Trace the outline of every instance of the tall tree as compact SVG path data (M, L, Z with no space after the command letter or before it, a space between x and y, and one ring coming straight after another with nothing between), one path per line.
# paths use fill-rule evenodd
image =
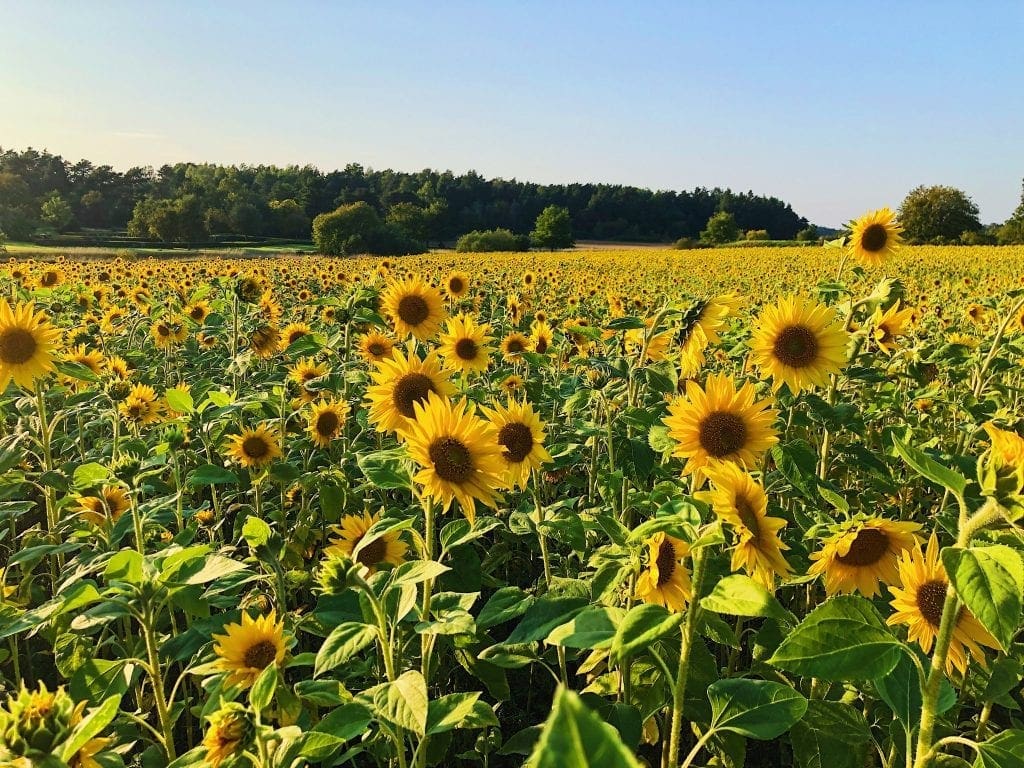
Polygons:
M549 204L537 217L534 228L530 235L531 239L538 247L550 249L567 248L573 246L572 226L569 212L567 208Z
M976 232L982 228L978 218L979 208L965 192L949 186L931 186L920 186L911 191L904 200L899 211L899 218L908 241L921 243L946 242L958 239L964 232Z

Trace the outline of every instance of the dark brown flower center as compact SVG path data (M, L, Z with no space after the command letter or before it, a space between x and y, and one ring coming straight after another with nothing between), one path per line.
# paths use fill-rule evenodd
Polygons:
M386 352L385 346L382 343L374 341L367 345L367 350L370 355L374 357L382 357Z
M525 348L523 341L519 338L513 337L508 340L506 344L506 349L509 354L519 354L523 352Z
M165 323L160 323L157 327L157 332L159 336L166 337L171 334L171 329Z
M760 538L760 522L753 506L745 496L739 495L735 499L735 504L738 516L743 524L751 533L755 540Z
M536 338L535 347L535 351L539 354L543 354L546 352L549 343L547 338L542 335Z
M22 365L32 358L38 347L36 340L32 333L24 328L8 328L0 336L0 361L9 365Z
M249 647L246 651L244 657L244 664L250 668L263 669L276 660L277 648L274 642L268 639L264 639Z
M702 420L699 426L699 442L706 452L713 458L723 458L737 452L745 445L748 432L746 424L742 418L737 414L725 411L717 411L711 413Z
M287 337L287 341L289 345L293 343L307 334L307 332L300 329L291 331Z
M877 252L884 249L888 240L888 233L886 227L881 224L872 224L863 231L861 239L861 245L863 249L869 252Z
M267 455L270 451L270 447L265 439L258 435L252 435L244 440L242 444L242 451L248 458L256 460L260 459Z
M449 291L454 294L461 293L464 289L464 283L461 278L456 278L449 279Z
M880 561L889 549L889 539L885 532L876 528L864 528L858 531L846 555L837 556L837 560L845 565L860 567L870 566Z
M443 480L453 483L460 484L465 482L472 476L474 469L471 453L463 442L453 437L443 437L436 440L429 446L428 453L437 475Z
M658 574L657 587L663 587L671 579L677 566L677 559L675 547L670 541L664 540L659 547L656 563L658 570Z
M59 276L56 272L52 271L47 271L44 275L41 281L42 285L46 287L52 286L59 282Z
M471 361L476 360L478 356L479 346L472 338L460 338L456 343L454 348L457 356L462 360Z
M430 392L436 392L434 385L429 377L421 373L408 373L396 382L393 389L392 400L395 407L402 415L408 418L415 418L414 403L425 403Z
M939 628L948 589L947 581L941 580L931 580L920 585L917 590L916 597L917 606L925 620L934 628Z
M204 319L205 313L204 309L201 307L193 307L190 311L190 317L194 320L198 321Z
M799 325L787 326L776 338L773 347L774 356L784 365L794 368L804 368L817 360L819 348L818 340L813 331L805 326Z
M336 433L340 425L340 420L337 414L333 411L328 410L321 413L317 418L315 428L318 434L324 437L333 437Z
M498 441L504 448L503 457L513 463L521 463L530 453L534 444L534 438L531 430L527 425L520 422L511 422L504 425L499 432Z
M361 549L356 558L359 563L368 567L374 567L383 560L386 554L387 544L382 536Z
M427 319L430 313L429 306L424 298L418 295L408 295L401 298L398 305L398 314L400 319L406 324L414 327L419 325Z

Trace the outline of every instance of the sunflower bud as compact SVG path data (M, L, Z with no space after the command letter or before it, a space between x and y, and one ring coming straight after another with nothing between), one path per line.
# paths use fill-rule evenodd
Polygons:
M51 755L68 737L72 731L75 712L74 702L64 691L62 687L53 692L48 691L43 682L37 691L30 691L23 686L16 696L10 697L5 708L0 708L0 756L5 751L17 757L41 758Z
M112 380L107 386L107 393L111 400L117 403L124 401L129 395L132 389L132 383L126 380Z
M255 728L252 715L244 706L236 702L224 704L219 710L209 717L210 724L203 738L203 744L206 749L206 763L214 768L219 768L222 762L242 753L252 745L255 734Z
M110 468L115 477L131 487L135 478L141 470L142 463L141 460L137 455L130 453L127 453L118 455L112 462Z
M162 434L163 441L166 442L171 450L178 450L188 443L188 437L185 430L181 425L175 424L170 424L163 429Z
M977 467L978 481L984 495L993 499L1008 511L1011 519L1016 520L1024 516L1024 439L1015 433L999 429L990 422L983 426L991 440L991 449L979 459Z

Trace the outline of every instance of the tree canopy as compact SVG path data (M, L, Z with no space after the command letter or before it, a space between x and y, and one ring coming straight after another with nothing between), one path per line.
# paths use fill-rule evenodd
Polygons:
M548 205L537 217L534 228L530 236L532 241L537 247L551 249L571 247L574 242L572 234L572 226L569 210L565 207L554 205Z
M905 235L910 242L925 243L945 243L958 241L964 233L976 232L982 228L978 218L979 208L965 192L949 186L920 186L914 189L906 196L899 210L899 219L904 229Z

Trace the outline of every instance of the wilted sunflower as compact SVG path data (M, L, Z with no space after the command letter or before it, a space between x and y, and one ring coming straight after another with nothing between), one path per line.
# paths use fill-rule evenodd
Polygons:
M647 566L641 571L636 584L636 595L645 602L660 605L673 612L681 612L692 597L692 588L688 571L680 561L689 554L689 545L682 540L669 536L663 532L658 532L647 540L648 556Z
M476 416L465 399L455 404L431 391L425 403L416 401L414 419L408 421L404 433L409 454L422 469L412 479L423 487L422 496L440 501L445 512L456 501L471 524L475 518L475 500L494 508L501 497L497 490L502 484L501 477L505 469L495 429L490 423Z
M444 360L447 367L465 373L474 372L481 373L488 367L493 349L489 344L493 339L488 334L490 330L490 324L477 324L470 316L463 314L448 319L445 329L439 336L438 352Z
M878 517L859 517L853 520L840 524L832 535L824 541L822 549L810 556L812 562L807 575L815 576L824 575L825 588L828 595L858 591L870 599L880 593L879 583L896 584L899 578L898 559L901 553L917 545L919 538L917 533L921 528L921 524L910 522L894 522Z
M99 496L81 496L77 499L78 511L82 518L97 526L104 526L108 521L112 523L116 522L124 512L130 508L130 502L124 490L115 486L104 486Z
M249 344L254 353L257 357L265 359L271 357L278 348L281 337L280 331L272 325L262 325L255 330L249 337Z
M776 575L784 579L793 571L779 550L789 549L779 538L778 533L788 522L781 518L767 516L767 497L763 488L751 476L734 464L726 463L704 470L716 488L705 495L716 514L733 528L739 538L732 555L731 568L735 573L741 569L768 589L773 591Z
M900 302L898 301L883 313L880 307L876 309L871 319L871 336L879 349L888 354L892 354L895 348L897 339L906 335L906 327L909 323L914 312L913 308L899 310Z
M463 297L469 292L470 286L470 278L466 272L456 271L449 274L445 281L445 292L453 299L457 299Z
M141 383L133 386L125 400L119 404L119 412L129 422L136 425L143 426L159 421L161 416L161 407L158 401L155 390L150 386Z
M279 439L275 429L265 424L260 424L254 429L245 429L241 434L230 436L226 452L231 458L245 468L260 468L269 464L282 455Z
M219 710L209 716L210 725L203 737L203 745L206 751L203 763L211 768L219 768L223 762L243 753L251 744L255 731L254 724L248 711L244 706L236 702L231 702L226 704Z
M352 558L355 551L371 526L378 522L380 518L379 514L364 513L360 515L344 515L338 525L332 527L332 532L336 535L324 551L325 555ZM375 573L382 564L397 566L404 562L408 546L401 538L399 532L390 532L375 539L356 554L354 560L367 568L370 575Z
M391 356L395 343L393 339L385 335L378 332L371 332L362 336L359 341L358 346L359 353L363 358L369 362L377 362L382 360Z
M501 343L501 348L505 361L514 361L520 359L523 353L531 351L531 340L526 336L516 331L505 336Z
M414 409L415 403L424 403L431 392L447 397L456 391L449 380L449 373L443 369L435 352L430 352L422 361L411 348L405 356L400 349L395 349L391 358L379 361L371 375L373 383L368 386L366 392L369 410L368 419L380 432L390 432L404 428L415 415Z
M59 330L53 327L43 311L36 312L31 302L17 305L13 310L6 300L0 300L0 390L5 389L12 379L20 387L31 389L36 381L54 370L53 356L60 334Z
M313 442L321 448L327 448L333 440L340 435L350 409L347 403L335 400L315 402L308 416L308 431Z
M249 688L270 664L281 665L285 655L284 622L278 621L274 610L267 615L254 619L243 610L241 623L229 623L224 628L225 634L212 636L215 642L214 651L218 658L216 662L217 668L228 673L227 684Z
M421 341L425 341L436 335L441 324L447 316L442 297L437 290L417 277L412 277L403 282L393 282L382 295L382 308L391 317L397 335L402 339L410 335Z
M672 455L688 460L682 474L695 474L698 486L703 483L703 468L725 462L734 462L746 467L755 466L761 455L778 441L777 432L773 426L777 411L770 407L770 401L755 401L755 390L752 384L746 382L738 391L730 377L723 373L708 377L705 390L693 381L686 382L686 396L674 400L669 406L669 416L663 419L669 434L677 443Z
M908 639L917 642L926 653L930 653L940 625L949 585L947 574L940 560L940 550L937 538L933 533L928 543L926 552L922 553L919 543L904 550L898 559L899 586L889 586L893 599L891 603L896 612L886 620L888 625L907 625ZM966 674L968 663L967 652L984 666L985 656L980 646L999 649L998 643L965 606L961 606L957 614L946 661L946 674L955 669L962 674Z
M784 382L794 395L806 388L827 385L829 376L840 371L847 360L846 346L849 335L837 318L833 309L805 299L785 297L775 306L766 308L760 315L759 322L750 342L752 360L760 369L762 376L770 376L773 380L773 389L778 390Z
M483 409L484 414L490 421L497 433L497 440L502 449L501 455L505 465L504 479L506 487L511 488L520 487L525 488L532 470L539 470L542 464L551 461L551 457L543 446L545 437L544 424L528 402L518 403L510 399L507 406L496 403L494 409Z
M851 234L848 246L850 253L867 265L876 266L882 264L884 258L895 253L902 241L901 237L902 227L895 219L895 215L887 206L878 210L867 213L855 221L850 223Z

